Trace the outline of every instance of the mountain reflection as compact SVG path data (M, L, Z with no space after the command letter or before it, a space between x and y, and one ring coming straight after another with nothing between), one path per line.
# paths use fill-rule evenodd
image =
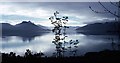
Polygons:
M23 40L23 42L29 41L29 42L33 40L35 40L33 39L37 36L29 36L31 37L27 36L29 37L21 37Z
M31 49L33 51L37 52L41 51L45 53L47 56L51 56L51 54L55 51L54 44L52 42L54 35L53 33L44 33L37 35L21 36L3 36L2 39L2 52L9 52L13 51L17 53L18 54L20 54L25 53L23 52L27 49ZM115 42L117 46L118 40L118 36L112 35L87 35L75 33L70 33L68 34L69 38L65 40L68 41L71 39L78 39L80 42L78 48L78 53L80 53L76 55L82 55L86 53L86 52L90 52L101 51L107 49L112 50L112 40L107 39L110 37L112 37L114 40L114 44ZM116 45L115 47L117 48ZM67 53L66 54L67 56Z
M31 34L25 33L21 35L8 35L6 34L7 35L2 35L2 40L8 41L12 39L10 38L13 36L20 37L18 38L22 39L23 42L30 42L36 38L34 37L41 36L42 36L49 33L50 32L45 32L43 33L35 34Z

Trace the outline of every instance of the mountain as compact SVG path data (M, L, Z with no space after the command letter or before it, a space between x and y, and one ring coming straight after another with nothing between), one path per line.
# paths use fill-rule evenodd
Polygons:
M3 33L7 34L5 33L9 32L13 32L15 28L14 26L8 23L0 23L0 24L2 27L1 28L3 29L0 29L2 32Z
M2 24L2 30L6 30L9 31L14 29L14 26L8 23L0 23L1 26Z
M75 34L76 32L76 28L79 28L76 26L67 26L70 27L66 29L66 33L69 34Z
M50 28L45 26L39 25L38 26L40 27L47 30L50 30Z
M13 35L17 36L15 35L20 36L27 36L40 35L46 32L49 32L49 29L44 29L41 27L37 25L36 25L33 23L29 21L28 22L26 21L22 21L24 22L14 25L14 26L8 23L1 23L2 27L2 35Z
M37 32L35 31L40 32L45 31L45 29L44 29L41 27L40 27L29 21L28 22L24 21L23 22L15 25L15 27L16 27L18 31L22 31L26 32L24 31L33 32Z
M118 34L118 30L120 29L120 22L107 22L103 23L96 23L85 25L87 26L80 27L76 29L78 33L89 34L97 34L95 35L99 34L97 35L102 34L109 34L107 35L112 34Z

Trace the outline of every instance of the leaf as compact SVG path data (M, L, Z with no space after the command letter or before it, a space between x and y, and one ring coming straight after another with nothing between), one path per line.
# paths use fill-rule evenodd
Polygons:
M56 14L59 14L58 10L57 12L56 10Z
M56 18L56 20L60 20L62 18Z
M67 15L65 19L68 19Z
M64 37L69 37L67 36L66 36Z
M72 48L70 47L72 46L68 47L68 48Z
M73 46L76 48L78 48L78 46Z

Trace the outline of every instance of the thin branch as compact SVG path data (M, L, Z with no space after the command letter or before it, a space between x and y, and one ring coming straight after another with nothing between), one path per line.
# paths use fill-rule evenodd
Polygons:
M89 7L92 11L96 13L99 13L104 14L109 12L102 11L102 12L94 10L93 9L90 5Z
M113 2L110 1L111 4L117 7L119 7L119 3L118 5L113 3Z
M119 16L115 14L109 10L100 2L99 3L106 11L115 16L119 18L120 16Z

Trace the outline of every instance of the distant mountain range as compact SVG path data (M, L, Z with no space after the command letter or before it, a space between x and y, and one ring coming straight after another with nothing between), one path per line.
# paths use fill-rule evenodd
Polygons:
M8 23L0 23L1 26L2 24L2 35L13 35L17 36L15 35L22 36L20 35L25 36L23 35L27 36L40 35L46 32L49 32L51 30L47 29L48 28L40 25L37 25L29 21L28 22L26 21L22 21L24 22L14 25L14 26Z
M8 23L0 23L1 26L2 24L2 29L0 29L1 32L2 30L2 35L5 36L10 36L8 35L12 36L10 35L15 36L35 36L42 35L42 34L50 32L50 28L40 25L37 25L29 21L24 21L20 23L15 25L12 25ZM69 30L68 28L66 32L69 34L70 32L70 34L73 33L77 33L75 32L76 30L77 32L78 33L87 34L99 35L104 34L105 35L106 34L110 35L108 34L118 34L120 30L120 22L107 22L103 23L97 23L89 24L85 26L81 27L77 27L69 26Z
M120 22L107 22L103 23L96 23L85 25L87 26L80 27L76 29L78 33L89 34L101 35L102 34L109 34L107 35L112 34L118 34L120 31Z

